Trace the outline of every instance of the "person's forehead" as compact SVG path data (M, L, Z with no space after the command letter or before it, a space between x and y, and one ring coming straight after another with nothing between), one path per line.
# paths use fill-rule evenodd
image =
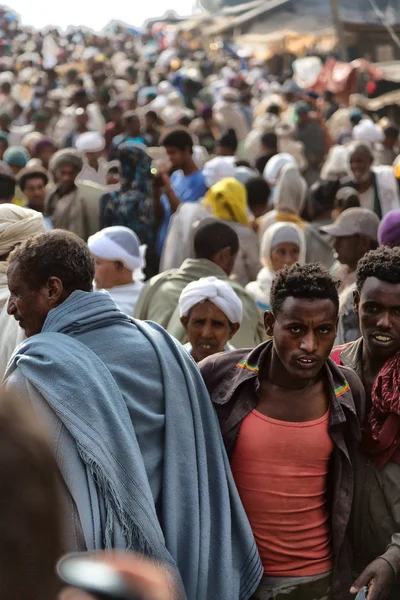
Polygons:
M209 317L220 320L224 320L228 321L226 315L214 304L208 300L204 300L206 301L197 304L193 307L190 314L190 318L200 319Z
M375 302L382 305L395 306L400 305L400 283L392 283L378 279L377 277L369 277L365 281L361 290L361 303L371 302Z
M42 177L38 176L39 177L31 177L26 181L25 186L27 187L30 185L36 186L39 185L45 185L45 183Z
M60 165L58 169L59 171L72 170L77 170L77 167L71 163L64 163Z
M313 299L301 298L297 298L293 296L286 298L277 316L278 319L287 321L308 323L311 321L318 323L326 322L330 320L336 323L337 315L337 309L333 301L328 298L317 298Z
M15 282L19 281L23 284L24 283L24 279L21 275L20 270L20 266L18 260L16 260L8 264L7 274L8 282Z
M369 152L365 149L356 149L351 155L350 159L353 160L369 160L372 158Z

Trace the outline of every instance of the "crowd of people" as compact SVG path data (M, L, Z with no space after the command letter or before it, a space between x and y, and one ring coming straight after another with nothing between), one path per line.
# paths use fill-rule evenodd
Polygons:
M344 600L349 599L398 600L400 591L400 449L400 143L398 126L354 107L342 106L328 88L323 96L300 87L289 74L272 78L263 62L237 55L222 44L212 51L181 33L159 30L140 35L122 27L101 36L80 30L35 32L25 29L2 8L0 18L3 33L0 62L0 372L4 382L0 397L0 504L0 580L4 600L55 600L60 590L55 564L65 552L79 552L105 562L148 600ZM89 598L80 590L63 590L63 600Z

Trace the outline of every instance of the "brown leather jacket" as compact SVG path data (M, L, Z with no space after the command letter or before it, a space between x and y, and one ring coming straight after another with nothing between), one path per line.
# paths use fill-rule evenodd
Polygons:
M332 600L344 600L350 598L349 590L352 582L351 563L351 551L345 534L349 523L354 490L353 473L350 456L361 437L359 423L363 419L365 408L364 388L357 375L349 369L338 366L329 359L324 369L331 394L331 403L329 433L334 445L329 474L328 496L327 500L331 515L332 542L334 555L333 571ZM238 350L209 357L199 365L203 377L217 412L226 449L231 458L243 419L258 405L259 374L269 358L272 348L272 342L268 341L252 350Z

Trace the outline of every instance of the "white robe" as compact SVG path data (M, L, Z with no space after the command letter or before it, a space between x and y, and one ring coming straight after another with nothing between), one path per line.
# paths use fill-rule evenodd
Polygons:
M106 290L111 296L117 305L120 310L129 316L133 316L135 307L140 294L144 284L140 281L136 282L129 284L118 286ZM100 291L96 288L95 286L95 291Z

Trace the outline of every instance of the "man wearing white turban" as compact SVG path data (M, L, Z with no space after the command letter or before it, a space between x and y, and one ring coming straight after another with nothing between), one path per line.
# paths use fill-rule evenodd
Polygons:
M7 314L7 308L8 300L10 295L7 282L7 269L8 265L7 260L9 254L16 246L31 236L45 232L45 227L42 214L33 210L27 209L11 204L0 204L0 378L2 379L9 359L18 345L24 340L24 333L16 321Z
M103 229L89 238L88 246L95 259L95 291L103 289L107 290L122 312L132 316L143 285L145 261L144 257L147 246L141 245L137 235L127 227L119 226L114 226Z
M233 346L228 343L239 329L242 320L243 312L242 303L229 284L215 277L211 276L194 281L184 288L180 296L179 303L181 322L188 336L189 342L184 346L198 363L207 357L220 352L234 350Z
M115 160L110 162L106 161L103 155L106 143L105 138L99 133L94 131L90 131L80 134L76 141L76 149L84 155L84 162L83 167L77 178L77 181L90 181L103 186L107 186L107 176L111 167L119 167L119 161Z

